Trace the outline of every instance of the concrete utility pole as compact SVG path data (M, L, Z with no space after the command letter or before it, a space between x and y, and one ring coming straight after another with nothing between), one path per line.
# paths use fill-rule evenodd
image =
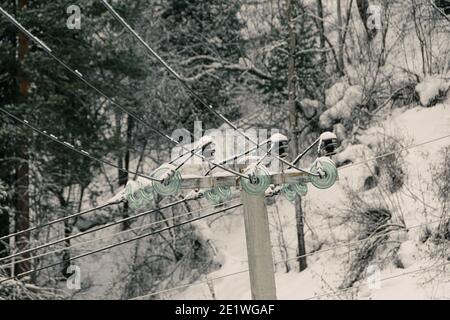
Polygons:
M248 260L252 299L257 300L276 300L276 291L273 259L270 238L267 208L265 202L265 194L255 196L247 193L241 189L241 198L243 205ZM239 187L239 178L233 175L227 174L223 174L215 176L196 176L192 175L182 177L181 189L203 189L214 188L220 186ZM269 176L271 183L275 185L290 184L294 184L304 179L307 174L291 169L277 173L271 173Z
M276 290L273 261L270 239L268 216L264 195L254 196L247 193L241 189L241 199L243 203L247 249L250 279L251 285L252 299L257 300L276 300Z
M331 187L337 179L337 170L333 161L326 157L327 153L319 152L320 157L315 162L312 167L313 172L289 168L280 172L271 172L265 168L258 167L262 159L253 164L239 164L233 169L242 172L250 172L246 181L247 175L242 177L233 173L223 172L212 175L182 175L174 169L168 168L174 175L169 180L164 179L161 183L147 180L139 181L139 187L143 190L152 185L156 192L165 195L177 193L179 189L190 189L194 191L184 199L196 197L201 193L212 202L216 204L230 198L232 194L229 188L238 188L241 193L241 199L243 207L250 281L252 300L276 300L276 290L274 268L270 238L268 213L265 201L266 194L271 195L282 193L291 201L297 196L306 194L307 190L306 183L310 183L320 189L326 189ZM318 144L320 149L332 154L336 141L336 136L332 133L326 132L303 152L310 150L314 145ZM124 190L126 200L137 201L128 190ZM284 147L279 145L278 150L281 154L285 153ZM296 160L301 159L300 154ZM163 185L167 189L161 189Z

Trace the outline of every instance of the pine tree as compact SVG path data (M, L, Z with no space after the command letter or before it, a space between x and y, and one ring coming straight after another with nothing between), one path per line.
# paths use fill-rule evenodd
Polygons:
M81 147L95 157L116 156L117 149L124 149L124 138L112 135L111 115L115 112L100 96L68 72L34 44L30 43L30 50L23 60L17 60L17 30L1 16L0 21L0 41L2 48L0 55L0 99L9 111L77 147ZM74 1L31 1L25 10L17 10L14 1L2 0L0 4L6 10L16 16L20 23L46 43L56 55L76 69L103 91L129 108L139 113L133 83L142 80L146 77L142 63L130 46L123 45L123 41L117 35L119 28L100 2L87 0L77 1L82 13L81 30L69 29L66 24L69 15L65 12ZM99 164L87 158L49 142L47 138L30 133L12 121L6 120L1 122L0 134L1 158L13 160L0 161L0 178L10 189L15 185L14 166L19 159L14 159L14 132L21 133L27 132L27 137L30 141L30 166L33 171L29 174L35 188L29 188L32 208L38 222L42 219L51 219L56 208L64 215L79 207L83 197L77 197L67 191L76 189L81 196L99 170ZM118 7L130 16L140 12L146 1L122 1ZM18 101L19 89L18 69L31 85L26 101ZM71 224L65 224L64 229L66 235L71 232ZM52 198L57 200L58 206L54 205Z
M242 54L241 50L243 39L240 33L243 25L238 16L240 5L239 1L214 0L210 1L192 0L168 0L163 2L163 7L156 34L150 41L156 41L156 37L161 54L167 57L172 65L183 75L190 86L214 107L231 119L236 119L239 115L239 107L232 105L232 98L235 94L233 89L240 84L239 74L222 67L228 64L238 63ZM175 92L178 92L175 99L170 99L170 107L178 113L177 125L183 124L191 133L194 120L202 120L204 124L204 129L216 128L222 124L221 120L214 117L198 102L189 98L189 94L179 86L176 82L172 81L163 83Z
M304 4L295 2L292 6L292 26L295 37L294 65L296 81L296 88L297 96L302 99L305 98L315 99L319 98L317 90L323 77L320 67L320 62L321 56L317 50L318 44L317 30L313 20L306 14ZM284 41L275 49L269 52L266 58L272 79L265 82L261 88L266 95L267 102L274 106L278 106L286 103L288 96L287 86L288 80L289 41L288 22L286 16L283 16L284 12L280 12L279 22L278 26L274 25L271 29L270 37L275 41Z

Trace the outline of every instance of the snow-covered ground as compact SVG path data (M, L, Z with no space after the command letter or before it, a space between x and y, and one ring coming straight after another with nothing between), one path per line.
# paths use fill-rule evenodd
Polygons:
M450 297L450 287L449 274L442 267L420 272L413 272L418 269L445 262L445 259L436 261L427 254L430 244L419 242L421 228L413 228L408 232L402 232L400 237L394 237L402 241L398 254L404 268L396 267L392 262L375 273L375 279L382 279L380 285L369 286L368 280L364 279L357 283L358 291L339 292L338 288L346 273L349 247L345 246L308 257L308 268L300 274L292 260L289 264L292 268L289 273L278 263L276 275L277 297L281 299L303 299L312 298L316 295L323 299L354 298L363 299L438 299ZM210 285L203 283L173 292L164 293L160 298L169 299L212 299L212 286L216 299L247 299L251 298L248 273L244 272L224 278L220 277L247 269L247 261L243 219L241 214L234 213L223 217L212 224L209 236L218 249L223 266L203 279L210 279ZM310 186L308 195L303 199L306 215L307 251L313 250L319 241L324 243L320 251L355 239L352 230L345 225L336 225L337 221L332 216L343 208L346 198L344 189L349 183L356 185L355 181L361 177L360 172L365 170L364 166L354 166L340 171L340 180L329 190L319 190ZM440 160L439 151L446 146L450 146L450 137L414 148L404 152L408 176L407 187L420 195L420 199L416 199L402 190L397 191L402 213L407 227L411 227L438 219L439 204L433 196L433 182L430 172L430 166ZM371 137L376 132L389 132L399 137L406 137L414 144L441 137L450 134L450 105L448 101L430 108L417 107L407 110L396 110L392 116L367 132ZM276 223L276 205L278 209L285 243L290 258L295 257L296 240L294 206L279 195L275 205L269 206L274 260L281 260L278 247L279 243L280 223ZM427 207L427 215L424 210L425 202L437 210ZM309 227L315 231L317 237L312 237ZM376 188L365 193L377 192ZM332 292L326 296L319 295Z
M376 170L375 161L340 169L338 182L331 189L319 190L310 185L308 193L303 199L305 218L306 250L312 254L307 258L308 268L300 273L295 260L297 243L294 205L281 196L276 196L275 203L268 206L274 261L290 260L276 265L277 298L285 299L450 299L450 266L432 268L419 272L414 271L448 262L450 258L449 248L438 247L430 241L423 241L424 232L435 229L442 214L441 204L436 195L436 184L434 180L435 165L442 162L440 151L450 145L449 137L403 151L401 160L406 178L400 189L388 194L380 186L364 191L365 180ZM450 105L448 75L446 68L439 77L425 77L415 88L422 106L410 105L379 112L369 129L360 132L358 144L346 144L346 149L334 158L337 163L358 162L375 156L374 146L385 136L393 137L406 146L413 145L450 135ZM217 252L214 260L222 265L219 269L201 277L189 286L165 292L151 298L173 299L251 299L242 209L236 209L218 219L214 218L209 223L195 222L204 238L211 241ZM392 223L404 225L407 229L390 234L385 249L381 248L368 267L375 273L363 271L359 281L353 283L353 289L344 291L339 288L347 277L358 246L348 245L360 238L358 227L343 218L349 206L349 189L358 192L361 197L379 207L387 207L392 213ZM78 260L84 281L90 280L91 287L84 292L77 294L75 298L120 298L117 290L113 290L112 284L128 276L122 272L129 266L135 247L131 244ZM362 96L362 86L370 87L364 75L368 66L363 64L347 65L347 78L336 82L327 92L327 110L320 119L323 128L328 128L335 122L352 116L352 109L357 108ZM389 60L379 71L393 87L386 91L390 94L411 80L410 74L421 74L420 47L412 32L408 32L401 40L402 46L392 46L399 41L397 32L389 32L387 38L388 47L394 47ZM435 36L433 43L436 57L447 57L448 35L444 32ZM77 239L81 241L107 236L120 231L120 226ZM405 17L399 1L394 18L400 23ZM111 239L107 238L102 242L95 242L95 249L110 244ZM159 287L162 291L187 284L179 283ZM93 249L93 244L87 244L73 254ZM111 197L114 193L106 193L97 199L98 203ZM438 98L447 94L447 100L432 106ZM103 186L108 183L101 177L94 185ZM146 172L155 165L146 163ZM396 247L393 252L386 249L390 246ZM311 109L316 105L310 102ZM110 176L116 176L112 170Z
M268 206L274 261L288 260L289 273L284 262L276 263L276 274L277 298L282 299L306 299L310 298L335 299L438 299L450 297L449 268L437 267L421 272L413 272L419 269L446 262L450 257L447 251L441 259L436 256L437 248L429 241L420 241L426 226L416 226L427 223L430 228L436 227L441 213L440 202L436 199L432 166L442 161L440 151L450 144L450 137L419 146L402 152L407 178L403 187L391 195L380 196L381 190L377 187L363 191L363 180L374 170L372 162L340 169L338 182L331 189L319 190L310 185L308 193L303 199L307 252L317 251L307 258L309 267L300 274L295 261L297 243L294 205L281 196L276 196L276 201ZM222 299L251 299L242 209L238 208L219 218L215 218L207 223L195 222L204 238L210 240L218 252L214 258L222 267L207 275L203 275L190 286L163 293L157 298L166 299ZM370 276L364 272L360 280L355 283L352 290L340 291L339 287L347 275L356 247L346 244L358 239L359 234L355 226L342 220L343 213L348 206L348 190L349 186L368 199L379 199L392 210L393 224L402 220L409 230L392 233L389 240L400 244L397 252L380 251L386 256L383 264L375 260L369 266L377 271ZM385 135L394 136L408 145L415 145L450 134L450 98L428 109L420 106L407 109L395 109L381 121L367 130L360 139L369 147ZM132 243L76 261L82 271L82 281L90 283L90 289L77 294L75 298L100 298L113 299L120 298L118 290L114 290L113 283L119 283L130 263L135 248ZM102 237L108 238L73 249L73 255L111 244L111 235L120 231L120 225L78 239L74 243ZM349 159L355 162L372 157L372 153L362 153L356 148L347 148L339 157ZM129 238L131 234L125 234L115 240ZM172 284L159 289L164 290L176 286ZM390 206L392 200L397 202L395 206ZM111 194L104 194L105 200Z

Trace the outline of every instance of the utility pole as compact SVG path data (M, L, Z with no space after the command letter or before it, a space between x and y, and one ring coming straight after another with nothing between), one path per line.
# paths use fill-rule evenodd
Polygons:
M265 202L265 194L255 195L249 194L241 189L241 199L243 206L246 237L248 261L251 287L252 299L257 300L272 300L276 299L276 291L274 271L274 265L270 240L269 226L267 208ZM192 189L196 190L220 187L225 187L240 188L239 180L235 175L229 174L222 174L215 176L199 176L193 175L187 176L183 176L181 180L181 189ZM303 173L293 169L289 169L282 172L270 173L268 177L272 185L294 184L298 183L307 177L308 173Z
M270 237L267 208L265 202L265 195L260 195L256 196L248 194L241 189L241 198L243 205L247 250L249 269L251 287L252 299L257 300L276 300L276 290L272 252Z

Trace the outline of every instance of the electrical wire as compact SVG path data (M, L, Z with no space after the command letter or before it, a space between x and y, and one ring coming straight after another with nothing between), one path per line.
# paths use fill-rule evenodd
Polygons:
M84 150L75 148L76 147L67 142L62 140L58 139L55 135L47 133L47 131L39 129L30 124L27 120L23 120L4 109L4 108L0 107L0 111L11 118L25 126L31 129L37 133L43 135L48 138L57 143L67 148L93 160L99 163L105 164L112 167L116 168L122 172L132 174L154 181L160 182L160 180L147 175L125 169L120 167L113 163L106 160L100 159L93 156L89 153Z
M390 152L383 154L379 156L367 159L338 168L340 170L355 166L364 164L368 162L372 161L397 153L431 143L450 137L450 135L446 135L433 139L429 140L403 148ZM146 295L137 297L132 299L133 300L153 296L158 294L180 289L194 285L205 283L219 279L243 273L248 272L248 269L244 270L233 273L216 278L191 284L176 287L164 290L159 291ZM276 262L275 264L286 262L304 257L311 256L333 250L339 248L357 244L364 241L370 240L370 236L369 238L362 239L341 245L317 251L307 254L302 255L292 258ZM442 219L435 221L421 224L406 228L405 230L407 230L442 221L444 219ZM388 235L392 233L403 231L403 229L399 230L393 230L377 237ZM312 146L315 144L314 142Z
M67 259L45 266L21 273L13 277L10 277L0 280L0 284L9 280L21 277L41 271L50 268L91 255L107 250L135 241L173 229L196 221L207 218L232 209L242 206L242 204L237 204L229 207L218 210L208 214L203 215L199 217L191 219L175 225L166 227L156 231L148 233L129 239L121 241L117 243L113 244L85 253Z
M110 202L103 204L93 208L63 217L32 227L0 237L0 241L16 236L43 228L54 224L60 222L66 221L66 220L78 217L110 206L119 204L123 202L123 200L117 200L119 201Z
M448 138L450 137L450 134L443 136L429 140L416 144L392 151L372 158L367 159L357 162L346 165L338 168L338 170L342 170L346 169L350 167L356 166L370 162L381 158L408 150L427 144L431 143Z
M435 264L431 266L414 270L391 276L379 279L380 282L389 280L420 272L423 272L450 264L450 261L437 265ZM357 289L362 287L363 285L364 284L359 284L361 285L353 286L348 288L335 290L336 291L330 291L322 294L307 298L304 300L310 300L315 299L333 294L336 294L340 292L344 292Z
M295 165L298 161L302 159L305 154L310 150L318 143L320 142L320 138L317 139L301 153L294 159L292 163Z
M91 233L108 228L109 227L117 225L152 213L160 211L160 210L169 208L187 201L186 199L181 199L181 200L165 205L164 206L147 211L125 218L102 225L92 229L62 238L52 241L43 244L36 247L21 251L10 255L5 257L0 258L0 262L22 255L28 253L38 250L79 237Z
M315 251L287 259L285 259L274 262L274 265L299 259L304 257L313 256L334 250L351 246L376 238L383 237L387 235L392 234L397 232L406 231L428 225L433 223L437 223L448 219L442 219L416 225L403 229L394 230L378 235L372 235L368 237L328 248ZM144 295L133 298L130 300L136 300L149 297L168 292L184 288L209 282L248 272L249 269L242 270L214 278L211 278L205 281L201 281L171 288L158 291ZM354 251L356 249L352 249L348 252Z
M228 119L216 110L193 90L172 67L169 66L167 62L165 62L163 58L159 56L139 34L124 20L106 0L100 0L114 18L128 31L133 35L136 40L143 45L146 50L161 64L163 65L166 70L176 78L197 101L205 107L208 111L228 125L248 141L257 146L259 146L257 142L242 131ZM297 167L291 163L276 155L272 154L273 157L287 165L303 173L314 176L318 176L318 174Z
M31 40L37 44L42 49L68 71L74 75L90 88L107 100L115 107L127 114L135 120L151 129L155 133L162 137L179 146L186 151L188 149L173 138L162 132L149 123L128 110L99 89L84 77L84 75L77 70L72 68L62 60L56 56L50 48L41 40L24 27L13 17L0 6L0 13L5 17L21 31ZM217 164L201 155L189 150L190 153L213 165L215 165L228 172L246 179L248 179L247 176L239 172Z
M359 165L371 161L393 154L399 152L426 144L430 143L450 137L450 134L442 137L437 138L426 141L407 147L372 158L356 163L348 165L344 167L339 168L339 170L344 169L348 167ZM0 259L2 261L8 258L12 258L14 256L18 256L25 253L36 250L64 241L76 236L81 236L86 233L80 233L63 239L58 240L58 242L54 242L45 244L43 246L27 250L27 251L20 252L10 256ZM139 214L136 216L129 217L100 227L98 229L90 230L89 229L87 233L94 232L101 229L133 219L143 215L148 214L156 211L155 210L146 212ZM173 205L183 202L185 200L180 200ZM164 209L163 207L159 209Z
M221 164L222 165L232 161L235 161L240 158L256 150L263 145L268 143L269 141L270 143L270 139L267 139L256 146L249 149L239 154L231 156L219 162L219 164ZM205 176L209 175L216 167L217 166L212 166L205 174Z
M37 255L25 259L19 260L15 260L14 263L21 263L32 260L41 258L52 254L57 253L68 250L88 244L107 239L113 238L124 234L149 228L149 227L167 222L178 219L198 213L221 206L228 204L235 200L229 200L231 201L222 202L217 205L211 206L197 210L192 211L167 218L158 220L157 221L140 226L125 230L115 233L92 239L85 241L78 242L69 246L60 248ZM2 265L0 268L4 267L7 265Z

